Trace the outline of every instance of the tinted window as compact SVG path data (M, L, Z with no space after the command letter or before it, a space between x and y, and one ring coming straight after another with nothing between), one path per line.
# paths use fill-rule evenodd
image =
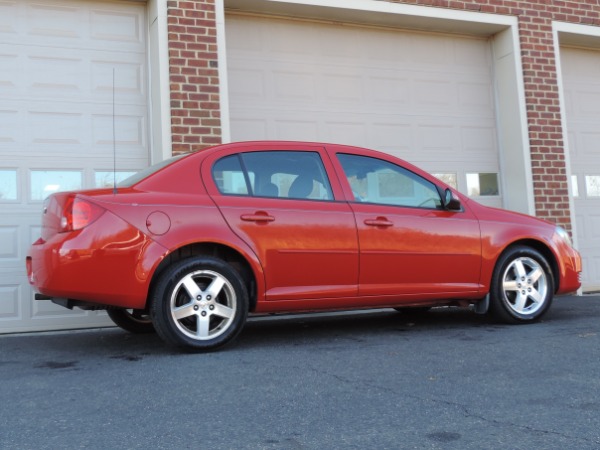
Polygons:
M409 207L416 207L441 209L441 198L435 185L429 181L402 167L376 158L344 154L339 154L338 157L355 197L355 201Z
M259 197L288 198L318 200L332 200L333 196L329 182L321 159L318 153L312 152L290 151L271 151L267 152L252 152L229 156L218 161L213 168L213 176L220 191L225 194L244 195L251 195Z
M213 167L213 178L220 192L224 194L245 195L249 195L250 193L241 163L240 159L238 155L232 155L218 160Z

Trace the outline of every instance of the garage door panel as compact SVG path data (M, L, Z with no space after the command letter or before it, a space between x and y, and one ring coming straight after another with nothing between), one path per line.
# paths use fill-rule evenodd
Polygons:
M2 325L2 321L15 321L21 319L22 315L21 306L23 303L22 299L23 299L22 291L23 285L16 283L15 280L9 281L5 281L0 274L0 328Z
M20 237L19 234L19 227L14 225L0 225L0 267L8 262L14 264L16 263L21 264L22 260L21 257L23 256L19 250Z
M50 154L54 156L67 157L75 155L83 159L93 159L104 156L112 158L113 151L111 106L107 105L95 110L107 112L103 114L92 114L84 112L77 112L77 106L69 104L58 104L51 110L51 106L38 103L30 103L22 106L32 108L24 114L12 114L18 133L8 136L13 144L18 144L22 151L27 151L28 155L43 157ZM120 154L143 160L147 159L147 134L146 117L139 107L120 106L120 114L115 115L115 141ZM60 165L64 162L55 160L55 163Z
M228 66L228 80L231 87L230 90L230 94L236 101L241 103L245 100L253 100L251 99L262 100L267 96L266 82L263 70L259 69L250 69L236 66L234 63Z
M388 74L381 75L374 75L370 77L370 81L367 85L367 96L380 111L385 110L397 111L399 107L404 107L410 103L410 83L408 77L392 76Z
M147 135L146 116L137 107L128 107L120 106L119 113L114 116L115 123L114 130L114 140L119 152L123 153L122 157L126 155L129 157L142 158L147 155ZM96 152L105 153L112 153L113 147L113 131L112 126L113 116L110 114L94 114L91 118L90 128L88 131Z
M32 145L41 144L44 148L48 148L46 144L54 145L69 146L73 144L82 144L85 139L84 134L84 119L83 114L74 112L60 111L28 111L29 134Z
M585 158L600 158L600 131L598 128L599 124L593 125L586 125L579 126L579 132L577 138L579 148L580 146L579 156Z
M572 94L573 100L574 114L581 115L581 116L588 115L587 120L591 120L600 118L600 93L590 89L586 89L582 87L580 90L576 91Z
M366 50L365 58L368 60L371 67L386 67L390 59L397 61L401 65L408 67L411 60L411 39L410 35L400 34L393 40L382 38L381 34L377 33L363 33L362 41Z
M145 24L146 6L140 2L105 2L70 0L48 0L43 2L32 1L0 2L0 306L0 332L71 328L106 325L110 323L105 314L80 311L72 312L49 302L36 302L26 277L24 262L28 247L39 237L43 198L58 190L95 187L113 176L113 69L115 73L115 127L118 177L147 167L149 158L148 140Z
M275 133L277 139L288 140L303 140L314 141L318 139L319 133L319 125L313 121L297 120L279 120L275 122Z
M237 118L230 121L231 128L236 130L234 135L233 133L234 140L244 141L245 140L260 140L262 136L271 135L268 131L268 124L266 120L256 119L249 115L246 117L240 114Z
M95 101L112 102L113 78L113 69L114 71L114 81L115 103L122 104L145 104L146 92L144 69L144 56L140 54L132 58L131 55L123 54L108 54L104 52L96 52L90 59L89 69L90 73L89 79L91 80L89 90Z
M48 38L65 38L69 39L81 37L81 30L77 23L85 19L83 9L75 6L71 6L61 5L56 3L52 4L34 3L27 6L26 15L28 27L27 32L31 35L42 36Z
M349 75L342 75L338 73L329 73L325 72L322 78L322 89L321 93L324 97L325 102L330 103L344 102L344 106L350 106L359 111L364 102L365 96L364 94L362 77Z
M493 111L494 106L493 95L493 88L491 84L477 81L465 81L457 83L458 97L458 104L463 111L467 111L472 114L483 114L489 118L494 118Z
M304 69L298 68L298 71L290 70L274 70L272 74L273 84L273 91L275 98L283 101L292 103L297 102L304 103L316 101L316 84L313 74L304 72Z
M411 54L410 61L433 67L442 65L445 66L451 66L454 62L454 43L452 39L440 39L439 35L419 33L409 36L410 42L408 47Z
M466 173L499 173L490 45L486 40L349 25L341 25L229 14L226 18L226 33L232 139L303 139L364 146L382 150L419 164L425 169L454 177L457 186L466 193ZM479 198L489 205L502 206L502 197Z
M135 11L117 3L110 3L112 4L98 5L91 9L89 19L90 25L90 40L101 42L101 47L115 49L120 47L130 51L143 51L145 43L143 33L146 31L143 25L144 21L144 10L140 8Z
M18 109L13 106L17 105L10 105L4 104L0 106L0 149L4 147L5 148L14 147L14 144L17 142L18 136L19 113Z
M4 95L13 92L18 88L17 84L19 80L18 74L22 72L21 66L22 62L17 52L18 47L12 46L0 45L0 92Z
M600 195L600 164L600 73L600 51L569 48L561 48L561 58L565 100L567 108L566 114L572 182L577 183L576 195L574 199L577 242L583 259L583 268L582 281L584 290L600 290Z
M132 2L89 3L65 0L56 0L51 2L1 2L0 7L0 41L12 44L79 49L108 49L113 51L144 52L145 46L145 9L143 5Z
M378 148L383 151L390 152L396 151L400 154L409 155L412 150L416 148L415 143L413 128L410 123L404 123L397 121L390 120L389 122L373 122L371 142Z
M490 160L486 156L494 152L494 144L497 140L496 129L493 123L490 120L490 123L486 125L460 126L460 147L465 155L466 157L484 161Z
M598 203L597 208L599 212L595 213L592 213L588 215L590 226L589 224L590 233L589 233L591 244L596 245L594 246L600 247L600 201L599 199Z
M368 136L367 126L364 122L358 121L327 121L324 123L325 127L325 131L326 141L344 144L360 146L367 146L369 141Z
M19 12L18 3L15 1L0 1L0 35L17 34L18 30L16 24L16 20L18 16Z

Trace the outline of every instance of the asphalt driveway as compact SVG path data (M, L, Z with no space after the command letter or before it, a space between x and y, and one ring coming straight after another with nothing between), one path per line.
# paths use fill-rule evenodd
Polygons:
M255 319L250 321L236 344L213 354L188 354L166 346L155 335L135 336L115 328L70 332L0 336L0 449L87 448L318 449L332 448L529 449L538 448L599 449L600 441L600 296L559 297L542 323L523 326L496 325L466 309L438 309L414 318L389 310Z

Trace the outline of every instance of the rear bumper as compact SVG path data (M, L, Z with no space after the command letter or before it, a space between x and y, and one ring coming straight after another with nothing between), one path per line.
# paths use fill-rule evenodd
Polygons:
M140 309L145 307L152 272L167 252L166 249L126 222L108 211L90 226L76 231L56 234L45 241L40 239L31 246L26 261L28 280L35 290L47 298L75 300L100 306L115 306Z

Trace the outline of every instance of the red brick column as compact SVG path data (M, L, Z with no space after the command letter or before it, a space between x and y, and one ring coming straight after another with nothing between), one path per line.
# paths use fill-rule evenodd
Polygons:
M191 1L169 0L167 4L168 12L169 67L170 73L171 130L174 154L196 151L221 142L221 125L218 66L218 59L214 0L197 0Z

